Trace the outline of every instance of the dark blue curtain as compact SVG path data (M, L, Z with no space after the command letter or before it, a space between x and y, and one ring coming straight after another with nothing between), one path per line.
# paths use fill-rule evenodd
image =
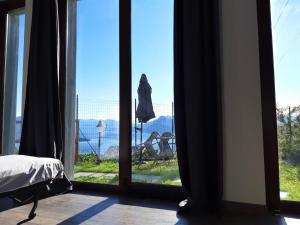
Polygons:
M175 112L176 139L179 167L182 184L188 196L187 201L180 205L179 210L180 213L191 211L207 213L210 212L217 212L220 208L222 197L222 132L220 91L219 34L219 13L218 0L175 0L174 31L174 78Z
M62 148L62 116L60 108L58 69L58 8L56 0L33 0L33 8L31 32L28 73L24 114L19 154L43 157L61 158Z

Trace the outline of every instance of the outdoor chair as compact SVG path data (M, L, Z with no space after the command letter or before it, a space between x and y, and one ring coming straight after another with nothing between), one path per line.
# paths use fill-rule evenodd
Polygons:
M163 160L167 160L175 158L174 157L174 153L169 143L169 140L174 138L174 135L172 133L168 132L164 132L161 136L160 138L159 145L159 151L158 155L159 159Z
M158 159L158 153L159 151L154 148L155 143L156 144L159 144L158 141L160 138L159 132L153 131L145 142L141 144L136 146L135 153L135 159L139 159L139 162L142 162L143 159L151 159L155 160Z

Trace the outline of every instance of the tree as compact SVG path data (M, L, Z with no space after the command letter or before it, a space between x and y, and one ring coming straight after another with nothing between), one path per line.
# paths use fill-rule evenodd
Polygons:
M284 108L277 108L277 113L278 135L279 154L282 160L286 160L288 156L295 152L300 150L300 106L294 107L289 107L291 106Z

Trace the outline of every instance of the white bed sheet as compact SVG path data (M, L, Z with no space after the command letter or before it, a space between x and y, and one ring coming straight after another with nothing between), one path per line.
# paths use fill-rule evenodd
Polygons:
M52 179L56 179L63 178L64 171L63 166L60 160L49 158L41 158L28 156L18 155L10 155L6 156L0 156L0 193L4 193L12 191L38 183Z

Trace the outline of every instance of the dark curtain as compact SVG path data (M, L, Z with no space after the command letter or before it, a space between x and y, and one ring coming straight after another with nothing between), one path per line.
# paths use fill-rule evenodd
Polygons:
M179 167L182 184L187 193L188 197L186 204L181 204L179 208L179 212L194 211L206 213L209 212L218 212L221 203L222 195L222 165L221 120L220 84L219 61L219 33L218 23L219 17L218 0L175 0L174 39L174 80L175 114L176 139Z
M62 116L60 108L60 98L59 93L58 70L58 9L56 0L33 0L33 8L31 34L27 83L25 104L21 140L19 154L43 157L61 158L62 148Z

